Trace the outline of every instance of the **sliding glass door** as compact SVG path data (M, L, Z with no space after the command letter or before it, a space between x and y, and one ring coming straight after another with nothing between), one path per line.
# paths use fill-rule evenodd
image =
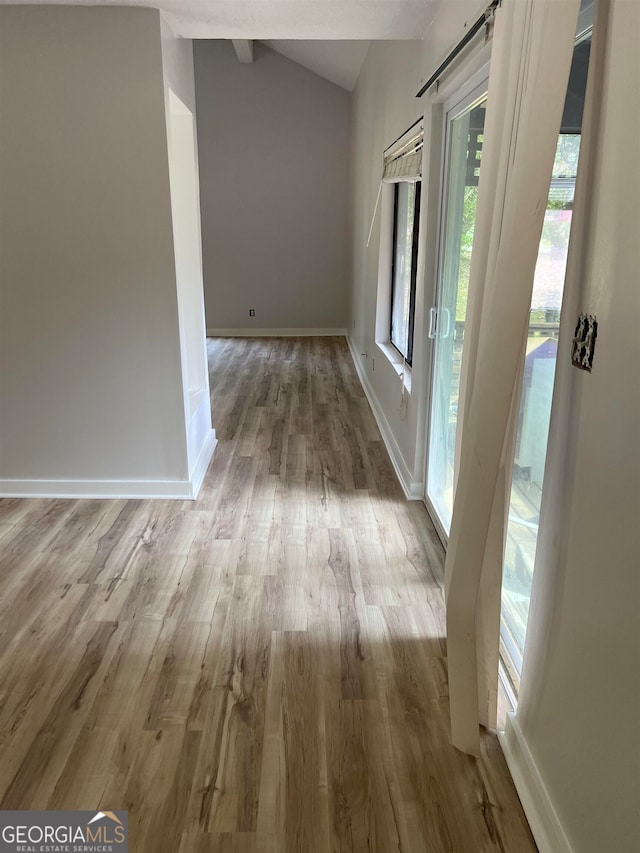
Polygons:
M476 212L479 173L481 160L486 101L486 81L446 111L444 152L445 157L436 303L431 310L429 336L434 339L433 370L430 406L429 436L426 487L426 498L444 533L449 534L453 503L454 470L460 374L463 349L470 267Z
M534 281L518 422L503 570L501 633L501 658L513 692L517 696L523 656L535 557L558 344L558 335L580 144L580 134L591 40L588 34L576 45L539 249Z

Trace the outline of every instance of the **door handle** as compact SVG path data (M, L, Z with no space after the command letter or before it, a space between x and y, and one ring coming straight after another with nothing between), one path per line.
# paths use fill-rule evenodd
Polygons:
M446 330L443 331L441 335L442 338L446 338L450 337L451 331L451 311L447 308L443 308L442 310L444 318L446 319Z
M428 338L435 339L437 332L437 319L438 313L437 308L434 306L430 308L429 315L429 323Z

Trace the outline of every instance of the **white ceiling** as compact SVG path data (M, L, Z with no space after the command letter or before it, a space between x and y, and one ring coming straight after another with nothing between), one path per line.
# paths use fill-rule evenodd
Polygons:
M423 36L430 19L433 0L158 0L137 0L142 5L159 5L166 11L179 34L191 38L241 38L267 40L289 40L294 39L319 40L419 39Z
M434 10L442 0L63 0L66 5L131 5L161 8L177 36L199 39L258 39L289 58L349 90L353 87L363 61L370 40L422 39L433 16ZM0 0L0 4L58 4L62 0Z
M281 39L332 40L421 39L432 17L432 10L441 0L64 0L65 5L111 5L146 6L164 10L177 35L189 38L225 39ZM61 0L0 0L0 5L18 4L59 5Z

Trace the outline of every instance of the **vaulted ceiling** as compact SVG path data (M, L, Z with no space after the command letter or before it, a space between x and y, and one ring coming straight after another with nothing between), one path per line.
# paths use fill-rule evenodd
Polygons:
M266 45L281 54L350 92L355 84L370 44L370 40L264 40Z

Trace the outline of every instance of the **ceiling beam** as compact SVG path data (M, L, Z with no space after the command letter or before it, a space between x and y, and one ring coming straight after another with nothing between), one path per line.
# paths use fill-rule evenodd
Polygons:
M239 63L253 63L253 40L236 39L232 39L232 43L238 59Z

